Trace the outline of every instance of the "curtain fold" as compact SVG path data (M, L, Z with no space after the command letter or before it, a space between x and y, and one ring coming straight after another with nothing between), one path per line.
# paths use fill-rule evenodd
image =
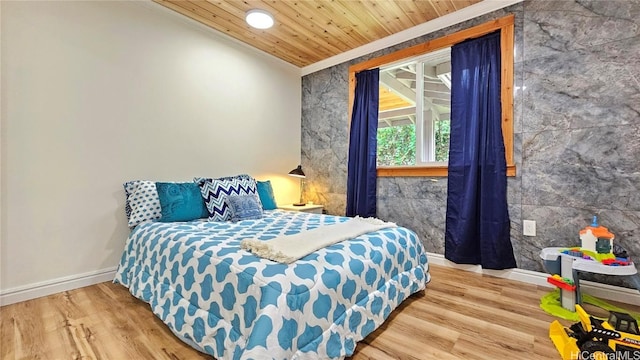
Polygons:
M503 269L516 267L510 236L510 223L506 195L507 185L505 151L501 125L501 78L500 35L499 31L479 38L468 40L453 46L451 54L452 70L451 115L451 128L445 238L445 257L455 263L468 264L479 264L488 269Z
M379 69L370 69L356 73L356 84L350 131L348 161L347 196L346 211L346 216L376 217L376 201L377 179L376 167L379 90Z

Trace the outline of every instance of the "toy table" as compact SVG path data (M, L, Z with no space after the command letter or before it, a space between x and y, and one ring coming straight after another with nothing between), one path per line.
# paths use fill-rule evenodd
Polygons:
M561 253L568 248L553 247L541 249L540 256L544 261L544 265L547 271L552 274L558 274L562 277L572 280L576 286L575 291L569 291L560 289L562 307L570 311L575 311L575 304L581 304L581 300L579 284L579 271L598 274L602 274L620 276L633 276L637 274L637 270L635 266L632 262L628 265L620 266L611 266L605 265L597 261Z

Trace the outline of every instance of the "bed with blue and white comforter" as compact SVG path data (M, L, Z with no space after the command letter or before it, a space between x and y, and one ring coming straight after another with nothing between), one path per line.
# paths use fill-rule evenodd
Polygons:
M134 296L150 304L152 311L181 339L197 349L221 359L339 359L352 354L357 343L378 327L400 303L410 295L424 288L429 279L427 259L422 243L412 231L402 227L387 228L323 248L291 264L284 264L261 258L240 248L240 241L247 238L269 239L281 234L292 234L345 221L350 218L299 212L275 210L265 212L265 217L259 220L247 220L236 223L197 221L181 223L146 223L138 225L129 236L114 281L127 287Z

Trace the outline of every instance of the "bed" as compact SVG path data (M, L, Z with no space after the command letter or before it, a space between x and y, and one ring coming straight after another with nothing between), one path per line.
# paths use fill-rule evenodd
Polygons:
M353 353L357 343L378 327L400 303L412 294L423 289L429 280L427 258L422 244L414 232L402 227L387 228L332 245L312 253L290 264L280 263L258 257L240 248L240 241L249 238L268 239L343 222L350 218L301 212L270 210L260 219L234 222L212 222L204 220L166 223L158 222L143 223L135 227L128 238L114 281L127 287L132 295L150 304L152 311L182 340L198 350L220 359L340 359Z

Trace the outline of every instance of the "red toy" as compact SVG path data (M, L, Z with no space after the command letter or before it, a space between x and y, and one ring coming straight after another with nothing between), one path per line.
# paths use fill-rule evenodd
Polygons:
M556 274L557 275L550 276L547 278L547 282L555 286L564 290L571 291L575 291L576 287L574 283L571 279L563 278L560 276Z
M626 266L631 264L631 262L626 259L621 258L617 258L615 259L605 259L601 261L602 263L603 264L609 266Z

